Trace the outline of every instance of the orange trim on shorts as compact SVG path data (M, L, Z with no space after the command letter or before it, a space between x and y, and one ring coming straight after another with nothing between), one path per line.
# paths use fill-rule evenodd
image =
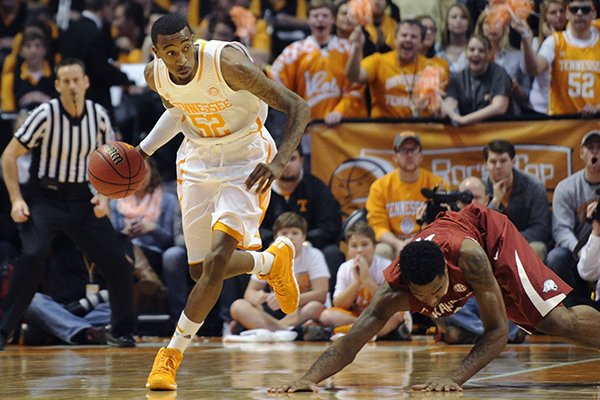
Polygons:
M214 66L215 68L215 72L220 83L222 81L221 77L219 73L219 69L217 63L217 51L220 49L218 48L217 48L213 57Z
M212 229L214 231L221 231L234 238L239 242L243 242L243 235L239 232L232 228L219 221L217 221L214 225Z
M202 80L201 79L202 72L203 68L203 59L205 43L203 43L201 44L200 55L200 60L198 68L199 68L198 77L198 81Z

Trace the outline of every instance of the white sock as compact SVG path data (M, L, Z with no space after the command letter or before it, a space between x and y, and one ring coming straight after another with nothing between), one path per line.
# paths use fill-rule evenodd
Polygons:
M258 274L265 275L269 273L271 269L274 259L274 255L265 251L266 252L248 251L252 256L254 260L254 265L253 270L248 273L251 274Z
M167 347L177 349L183 353L190 343L193 338L196 334L202 325L204 321L197 323L192 321L188 319L183 310L178 321L174 334L171 339Z

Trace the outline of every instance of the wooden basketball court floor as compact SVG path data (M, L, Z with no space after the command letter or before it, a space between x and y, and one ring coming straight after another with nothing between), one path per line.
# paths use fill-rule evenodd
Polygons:
M323 384L320 393L268 394L266 388L299 377L329 343L321 342L263 343L223 344L219 338L198 338L187 351L178 375L179 389L175 392L150 392L143 387L157 349L166 343L166 339L144 340L134 349L118 349L101 346L57 346L39 347L10 345L0 355L0 399L74 399L268 399L287 398L310 399L427 399L431 398L506 399L600 399L600 353L567 344L553 338L541 336L529 337L523 345L508 345L503 354L464 385L464 392L451 394L411 392L410 385L422 382L428 377L449 369L468 352L470 346L449 346L435 343L431 337L418 336L411 342L377 342L368 344L359 354L354 363Z

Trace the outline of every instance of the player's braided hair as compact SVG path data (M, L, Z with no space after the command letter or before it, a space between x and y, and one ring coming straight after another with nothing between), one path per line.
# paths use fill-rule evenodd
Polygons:
M404 247L400 254L400 258L399 265L402 276L406 282L419 285L424 285L433 281L435 277L443 275L445 270L445 261L441 250L437 244L427 240L422 240L410 243Z
M153 24L151 30L151 36L152 42L155 46L157 43L158 35L169 35L174 34L187 27L191 34L192 30L189 24L185 18L178 14L170 14L166 14L157 19Z

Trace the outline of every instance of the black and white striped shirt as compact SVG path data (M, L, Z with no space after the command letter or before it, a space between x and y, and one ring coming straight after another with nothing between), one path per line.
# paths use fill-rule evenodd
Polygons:
M71 117L64 109L59 99L55 98L33 110L24 123L14 135L23 145L32 151L32 162L30 170L32 178L47 179L61 183L84 183L88 181L87 173L88 159L97 147L114 140L114 133L108 114L102 106L86 99L83 115L76 118Z

